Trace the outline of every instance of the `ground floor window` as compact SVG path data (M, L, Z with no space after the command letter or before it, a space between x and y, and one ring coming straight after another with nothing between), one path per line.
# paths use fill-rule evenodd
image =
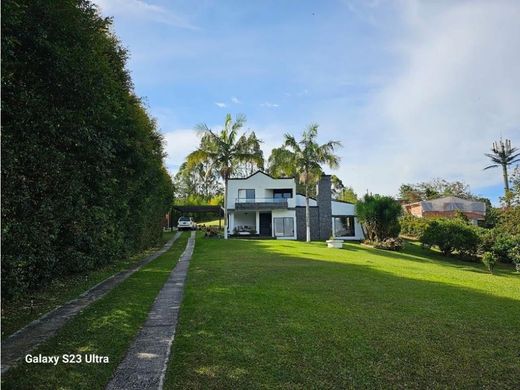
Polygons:
M355 231L354 216L337 216L333 217L333 221L334 237L350 237L355 236Z
M276 237L294 237L294 217L278 217L273 219L274 223L274 233Z

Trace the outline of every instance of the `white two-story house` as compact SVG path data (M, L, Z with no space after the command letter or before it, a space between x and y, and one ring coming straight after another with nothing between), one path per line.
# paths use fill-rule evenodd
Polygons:
M229 179L227 200L228 214L228 235L245 236L273 237L280 239L305 240L306 236L305 213L305 196L296 193L296 182L294 178L282 178L276 179L261 171L258 171L249 177ZM362 229L356 218L354 204L332 200L330 176L324 174L318 184L318 194L316 199L310 199L311 239L316 240L323 240L333 236L340 239L349 240L359 240L363 239Z

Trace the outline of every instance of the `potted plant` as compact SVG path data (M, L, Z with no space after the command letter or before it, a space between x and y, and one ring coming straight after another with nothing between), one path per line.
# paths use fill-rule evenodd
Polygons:
M329 239L329 240L326 241L328 248L336 248L341 249L343 246L343 240L337 239L335 237L331 236Z

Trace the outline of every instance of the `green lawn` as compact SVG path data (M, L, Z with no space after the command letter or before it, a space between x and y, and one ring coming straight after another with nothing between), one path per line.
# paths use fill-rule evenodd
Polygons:
M520 276L514 274L511 267L499 266L495 275L488 274L481 265L448 259L412 244L402 253L381 251L354 244L346 244L343 250L325 248L323 243L306 243L283 241L217 240L199 239L191 263L186 290L165 388L205 389L210 388L273 388L296 389L321 388L517 388L520 381Z
M48 341L30 354L55 355L95 353L102 356L109 356L110 364L59 364L55 366L42 364L29 364L22 362L2 376L2 389L104 389L113 372L124 357L127 350L147 317L155 298L164 284L185 248L189 234L184 232L169 251L140 269L98 301L93 303L71 320L58 332L57 336Z
M2 302L2 337L6 337L44 314L78 296L85 291L118 272L127 269L132 265L138 261L160 249L176 232L163 232L162 240L158 246L142 252L131 257L121 259L98 269L76 275L68 275L56 280L50 285L38 291L35 291L19 299Z

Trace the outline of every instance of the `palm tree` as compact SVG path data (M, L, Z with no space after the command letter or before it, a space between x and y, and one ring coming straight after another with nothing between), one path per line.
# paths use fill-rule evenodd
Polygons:
M312 185L316 184L322 172L321 164L325 164L333 169L338 167L340 159L334 152L337 147L341 147L340 141L330 141L324 144L320 145L316 142L318 131L318 124L311 124L303 134L302 138L299 142L291 135L287 134L283 135L285 139L282 147L273 149L272 153L269 160L270 168L270 172L274 175L285 175L293 173L298 176L298 180L303 186L305 191L306 207L306 241L310 243L310 224L309 201L309 191Z
M245 116L239 114L233 122L231 115L227 113L223 129L219 133L212 130L204 123L197 125L196 129L201 136L201 142L199 148L190 154L186 159L192 164L208 160L219 173L224 183L224 235L227 240L228 233L228 216L227 207L228 181L238 166L243 163L254 163L259 166L263 166L263 155L260 149L259 144L260 140L253 134L239 134L246 121Z
M483 169L486 170L492 168L502 167L505 195L506 204L510 205L509 204L509 194L510 192L508 174L508 166L509 166L515 163L520 162L520 153L517 148L511 147L511 141L507 139L504 142L501 138L500 141L493 142L493 146L491 149L492 153L486 153L485 155L491 159L494 164L488 166Z

